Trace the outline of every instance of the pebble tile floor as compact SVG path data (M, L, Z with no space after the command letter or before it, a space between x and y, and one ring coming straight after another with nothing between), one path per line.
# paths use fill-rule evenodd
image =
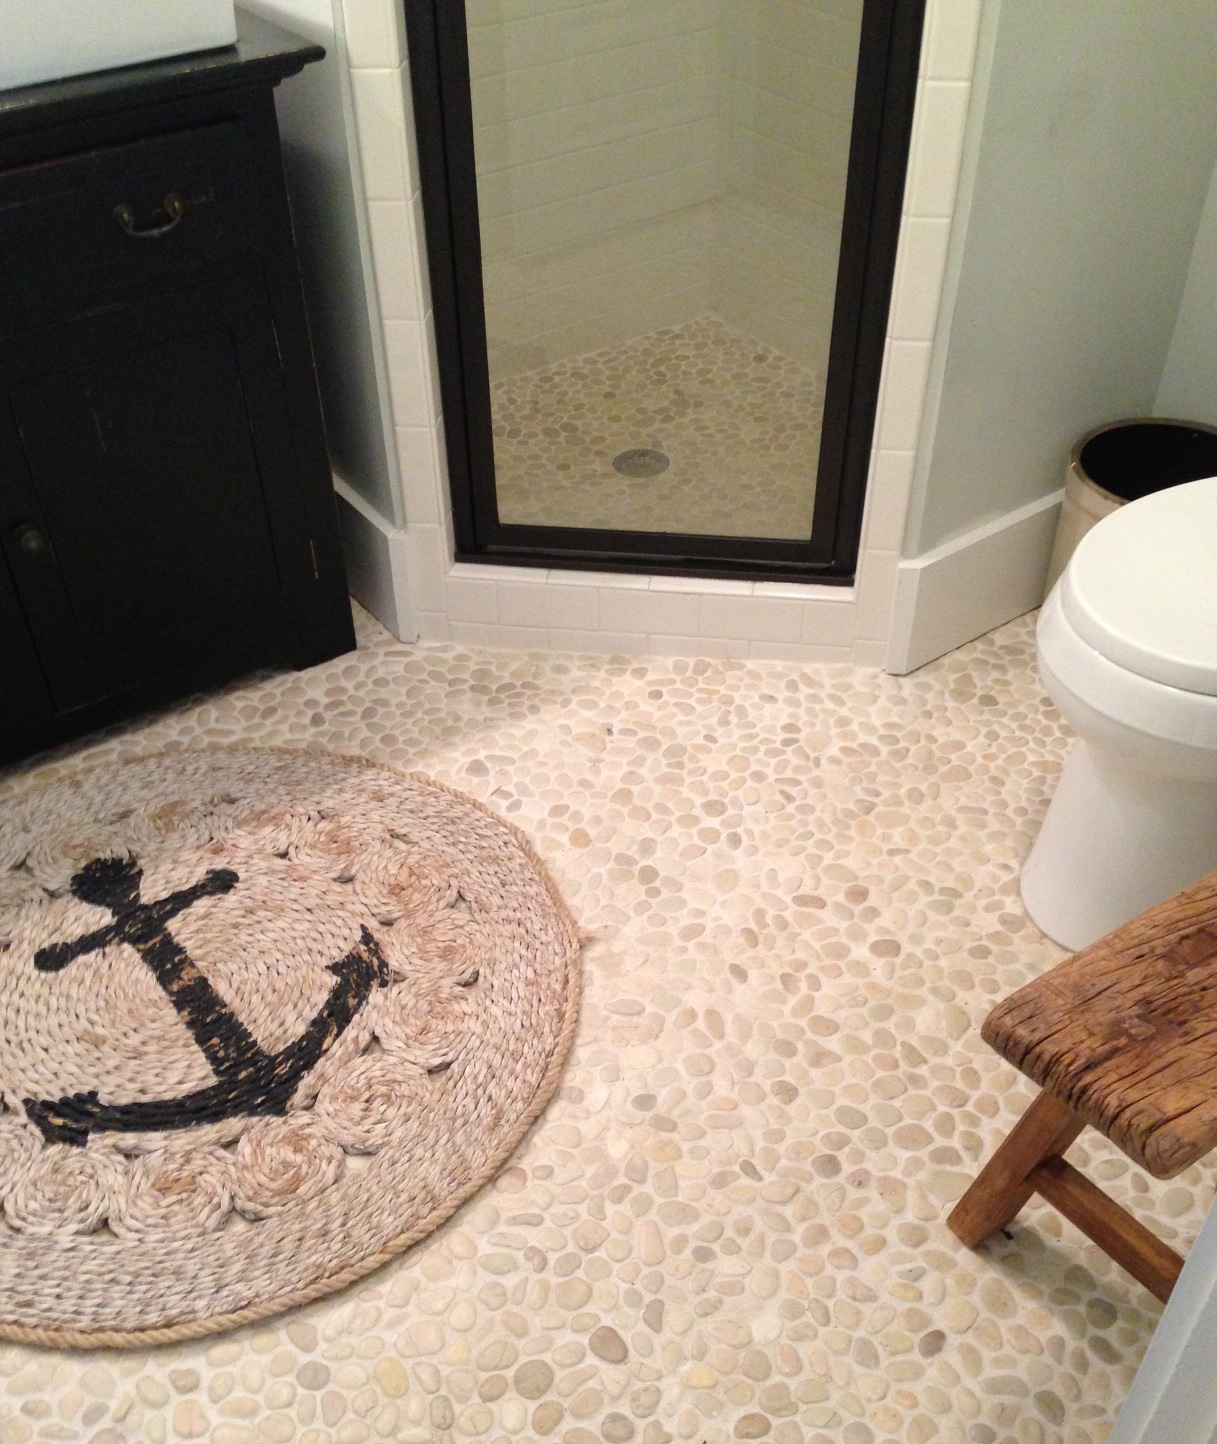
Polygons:
M421 769L484 800L530 833L589 937L583 1017L563 1088L501 1176L416 1249L344 1294L231 1336L141 1353L63 1353L0 1345L0 1437L5 1443L204 1440L212 1444L462 1444L670 1444L761 1440L781 1444L1093 1444L1105 1438L1160 1312L1155 1302L1047 1207L1033 1203L1005 1237L970 1254L944 1228L946 1208L1029 1099L1031 1088L980 1042L976 1027L992 1002L1062 957L1023 917L1016 877L1068 741L1034 678L1032 619L1022 619L904 679L854 668L725 660L655 660L402 647L361 614L359 652L302 674L265 675L11 771L17 787L149 750L238 741L335 749ZM1214 1189L1203 1165L1164 1185L1145 1178L1093 1133L1071 1155L1178 1247L1190 1246Z
M662 329L629 342L493 382L492 390L498 503L502 521L510 523L797 539L810 535L823 403L823 379L810 370L709 315L676 327ZM663 452L672 465L658 476L630 477L613 470L613 457L639 447Z

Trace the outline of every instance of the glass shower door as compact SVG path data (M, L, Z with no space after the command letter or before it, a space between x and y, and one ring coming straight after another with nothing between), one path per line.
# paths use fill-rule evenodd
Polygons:
M584 528L806 539L810 536L857 64L862 1L677 0L657 6L648 0L466 0L498 507L503 522Z
M843 576L856 540L894 249L921 22L920 0L518 0L465 0L463 25L440 0L407 0L438 322L450 286L453 304L445 411L461 408L464 454L455 460L454 505L465 554L511 553L516 560L604 555L616 564L721 571L824 569ZM430 85L419 69L434 63L442 148L428 138ZM451 250L450 276L436 260L437 242Z

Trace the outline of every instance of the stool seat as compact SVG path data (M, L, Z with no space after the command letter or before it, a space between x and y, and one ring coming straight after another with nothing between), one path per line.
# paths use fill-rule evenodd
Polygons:
M982 1038L1043 1089L954 1209L947 1223L962 1241L973 1246L1012 1220L1037 1191L1163 1301L1169 1297L1183 1260L1062 1158L1085 1125L1094 1126L1155 1177L1171 1178L1217 1146L1217 871L1089 946L994 1007L982 1027Z
M1157 1178L1172 1178L1217 1146L1217 872L1121 927L996 1005L982 1026L982 1037L992 1048L1119 1146L1132 1159Z

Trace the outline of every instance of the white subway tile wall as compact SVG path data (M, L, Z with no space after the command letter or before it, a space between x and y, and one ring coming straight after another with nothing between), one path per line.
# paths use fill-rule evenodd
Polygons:
M856 633L858 641L883 641L887 637L891 610L894 594L899 553L868 549L862 556L857 580L859 596L856 619Z
M426 327L429 320L386 316L382 313L386 357L389 370L391 399L395 423L399 426L430 427L434 425L439 411L438 401L433 392L434 368L428 364ZM377 289L385 289L377 260Z
M930 361L931 341L896 339L889 332L885 369L885 387L882 407L876 423L876 442L881 450L907 451L916 449L926 382Z
M820 373L827 365L855 81L862 0L818 0L799 6L782 0L743 0L723 9L724 122L722 139L723 161L718 203L712 305L729 323Z
M949 218L910 217L905 218L902 229L900 263L896 275L889 329L892 339L908 341L927 341L933 337L940 297L938 288L926 284L926 278L943 274L951 225Z
M411 165L412 149L407 144L406 111L400 73L395 68L353 68L351 78L365 192L369 200L403 201L417 188L417 181Z
M408 203L375 221L375 257L402 465L412 607L421 638L506 647L529 646L680 655L776 656L880 665L888 631L895 566L903 536L913 459L919 441L929 350L937 321L946 242L955 196L980 8L979 0L929 0L893 306L868 493L859 574L854 588L807 585L799 598L766 594L767 584L454 564L434 353L434 330L427 288L409 85L397 0L343 0L362 166L372 201ZM617 178L598 172L598 205L629 194L642 218L646 185L693 200L701 180L692 139L701 124L699 76L716 73L702 0L676 0L661 7L638 6L650 26L648 43L627 57L599 30L607 52L547 58L602 73L605 97L617 86L657 93L639 102L653 128L670 121L672 168ZM590 273L558 257L534 278L544 288L577 287L635 266L671 285L680 274L693 294L708 280L713 228L696 207L673 233L657 219L636 252L608 239L588 253ZM570 136L565 125L595 126L597 111L546 117L537 95L544 94L545 26L526 27L523 13L513 35L512 85L502 88L502 124L533 117L528 144L539 148ZM635 627L617 623L625 591L675 595L699 600L695 632L661 619ZM815 244L813 228L793 226L774 248ZM769 119L781 115L781 95L751 96ZM494 619L488 619L489 595L466 589L475 581L494 582ZM563 201L529 197L555 224ZM582 345L572 321L565 339L550 335L543 344ZM534 625L507 620L527 614L547 619ZM623 313L624 336L640 328ZM674 307L691 298L669 290ZM662 324L649 308L644 325ZM527 611L544 594L544 611ZM524 353L520 366L539 364Z
M537 367L711 312L815 370L825 366L849 135L861 0L819 0L805 7L782 0L740 0L726 8L711 0L682 0L657 7L644 0L532 0L505 13L496 0L474 0L467 6L491 364L496 377Z
M404 12L397 0L343 0L343 13L347 52L352 69L381 68L398 68L405 55Z
M720 43L717 0L574 0L527 0L506 9L497 0L470 0L467 6L490 359L494 376L510 375L689 319L707 310L713 236L712 204L719 188L718 97Z
M396 436L403 491L404 512L411 523L438 524L444 522L450 514L450 495L447 485L436 487L435 478L444 468L445 445L442 420L430 426L396 426Z
M970 85L968 81L942 81L923 78L919 84L918 103L921 123L915 128L907 188L906 203L910 215L921 217L951 217L959 172Z
M927 79L968 81L972 78L980 19L982 0L951 0L946 4L931 3L927 13L921 70Z

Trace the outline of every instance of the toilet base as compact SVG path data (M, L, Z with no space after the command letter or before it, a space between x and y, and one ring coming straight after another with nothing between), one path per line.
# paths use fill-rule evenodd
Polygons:
M1128 758L1079 739L1074 742L1042 826L1020 877L1021 895L1031 919L1052 940L1073 951L1086 947L1149 907L1163 901L1217 867L1217 780L1163 776L1133 767Z

